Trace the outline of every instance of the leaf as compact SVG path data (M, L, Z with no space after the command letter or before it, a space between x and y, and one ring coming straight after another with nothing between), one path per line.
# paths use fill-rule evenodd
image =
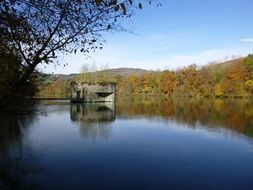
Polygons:
M139 9L142 9L142 5L143 4L139 3Z

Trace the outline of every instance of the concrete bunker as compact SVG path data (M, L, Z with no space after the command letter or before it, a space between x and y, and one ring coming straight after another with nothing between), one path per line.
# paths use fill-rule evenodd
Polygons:
M81 83L71 82L71 102L114 102L116 97L116 84L114 83Z

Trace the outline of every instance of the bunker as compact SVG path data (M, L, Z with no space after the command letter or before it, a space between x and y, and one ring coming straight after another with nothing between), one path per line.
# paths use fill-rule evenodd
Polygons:
M116 84L114 83L80 83L72 82L71 85L71 102L115 102L116 94Z

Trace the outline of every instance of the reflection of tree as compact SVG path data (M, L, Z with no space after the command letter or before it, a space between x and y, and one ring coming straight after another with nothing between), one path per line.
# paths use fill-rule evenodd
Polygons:
M89 137L95 138L98 136L107 138L110 134L110 128L108 125L115 120L115 107L114 103L85 103L81 104L77 103L73 103L70 107L70 116L72 121L81 123L80 124L80 132L82 136L86 138Z
M34 182L35 175L39 170L39 169L34 162L35 158L33 154L29 148L25 144L25 138L26 131L33 121L34 115L16 115L0 114L0 124L1 122L0 132L0 189L31 189L38 188L35 181Z
M124 100L119 100L116 107L117 115L121 117L138 116L153 117L160 116L164 118L168 118L174 120L178 122L185 122L189 124L193 127L198 123L211 127L217 126L221 126L232 129L238 132L243 133L250 136L253 136L253 102L249 100L229 99L211 99L177 98L171 98L164 100L160 100L149 98L144 99L140 99Z

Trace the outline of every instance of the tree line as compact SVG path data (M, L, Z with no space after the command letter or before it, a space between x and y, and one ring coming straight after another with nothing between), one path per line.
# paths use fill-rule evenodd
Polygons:
M167 71L157 72L152 71L139 75L131 75L126 77L119 75L112 76L110 73L101 71L90 71L86 69L83 73L74 78L74 81L79 82L116 82L117 96L124 96L135 95L143 96L147 95L156 96L172 96L195 97L249 97L253 96L253 55L249 55L246 57L237 59L223 63L209 64L199 68L195 65L191 65L187 67L173 71L165 70ZM60 94L67 97L69 96L70 84L71 80L54 80L51 84L41 88L40 94Z
M156 72L152 72L139 76L133 75L127 78L118 77L116 81L119 94L123 94L146 95L144 94L154 95L161 94L166 95L183 96L194 97L198 96L211 97L247 97L253 95L253 55L248 55L247 57L233 60L228 62L216 64L209 64L200 68L195 65L191 65L187 67L173 71L169 71L169 70L157 73Z

